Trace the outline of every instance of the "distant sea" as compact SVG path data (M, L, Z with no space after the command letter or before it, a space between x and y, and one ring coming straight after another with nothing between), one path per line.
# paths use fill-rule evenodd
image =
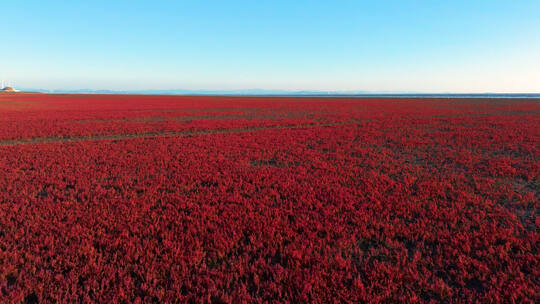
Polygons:
M20 89L24 92L33 92L71 94L130 94L153 95L185 95L216 96L240 96L293 97L346 97L399 98L533 98L535 99L540 98L540 93L469 93L465 94L461 93L379 93L356 91L296 91L274 90L255 89L243 90L184 90L180 89L164 90L93 90L89 89L71 90L55 90L33 89Z
M320 97L362 97L385 98L452 98L523 98L540 99L540 94L525 94L518 93L496 94L486 94L482 93L474 94L429 94L424 94L288 94L280 95L282 94L272 95L257 95L260 96L291 96Z

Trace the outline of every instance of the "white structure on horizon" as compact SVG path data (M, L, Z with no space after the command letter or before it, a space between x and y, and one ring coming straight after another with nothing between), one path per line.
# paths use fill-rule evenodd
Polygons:
M19 90L14 89L10 82L6 82L3 80L1 80L1 82L0 91L7 92L19 92Z

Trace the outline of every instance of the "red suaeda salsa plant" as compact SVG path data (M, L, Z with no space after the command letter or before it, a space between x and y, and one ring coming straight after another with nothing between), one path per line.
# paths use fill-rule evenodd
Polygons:
M451 303L539 303L539 235L540 161L540 101L532 99L409 99L214 97L24 94L0 95L0 303L267 303L357 303L420 302Z

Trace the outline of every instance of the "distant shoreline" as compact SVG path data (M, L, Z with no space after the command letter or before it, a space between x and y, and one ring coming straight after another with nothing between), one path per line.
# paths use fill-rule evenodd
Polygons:
M10 92L0 91L7 94L16 93L71 94L86 95L152 95L175 96L199 96L250 97L311 97L352 98L520 98L533 99L540 98L540 93L353 93L349 94L345 93L304 92L278 92L274 93L270 92L266 93L244 92L240 91L201 91L149 90L133 91L85 90L68 90L48 91L36 89L23 90L16 92Z

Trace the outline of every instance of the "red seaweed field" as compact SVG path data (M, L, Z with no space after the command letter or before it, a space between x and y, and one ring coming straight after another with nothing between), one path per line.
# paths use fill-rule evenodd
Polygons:
M26 94L0 94L0 303L413 303L538 303L540 299L540 216L540 101L536 99L255 97Z

